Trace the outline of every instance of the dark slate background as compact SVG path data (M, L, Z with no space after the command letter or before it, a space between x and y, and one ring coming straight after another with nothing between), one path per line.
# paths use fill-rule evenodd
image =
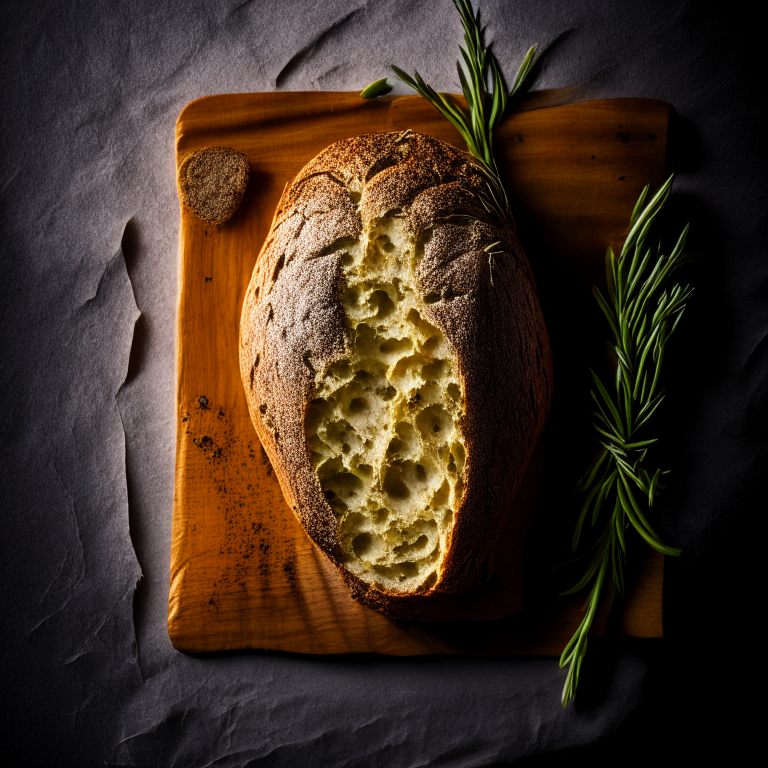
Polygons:
M486 1L481 5L496 53L508 73L533 41L547 48L534 88L573 87L571 99L634 96L669 100L679 112L670 160L678 171L667 226L691 220L698 264L687 271L698 290L669 355L664 464L673 470L659 516L664 537L686 553L667 569L667 639L661 643L620 640L594 641L578 706L562 711L558 699L564 676L553 659L458 659L317 658L246 652L196 659L173 651L166 630L174 445L174 341L177 288L178 207L174 183L174 123L185 103L206 94L272 90L358 90L397 62L442 90L457 90L454 64L461 28L449 0L303 2L142 0L138 2L48 2L2 3L0 214L2 266L2 502L2 753L15 766L462 766L542 765L576 759L654 763L741 754L757 723L761 648L755 617L765 598L752 597L752 565L759 560L765 500L768 363L766 136L764 48L757 21L733 2ZM567 449L580 466L592 448L578 442ZM546 287L547 263L534 264ZM553 323L558 305L544 294Z

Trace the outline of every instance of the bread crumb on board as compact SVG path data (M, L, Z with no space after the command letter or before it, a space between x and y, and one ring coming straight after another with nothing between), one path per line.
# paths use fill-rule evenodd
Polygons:
M181 201L202 221L219 225L230 219L236 211L243 197L249 178L249 164L246 155L230 147L206 147L195 152L184 160L179 170L178 184Z

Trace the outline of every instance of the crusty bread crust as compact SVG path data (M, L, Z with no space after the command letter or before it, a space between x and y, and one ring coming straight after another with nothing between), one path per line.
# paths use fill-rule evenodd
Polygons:
M512 224L488 213L477 194L486 182L470 155L433 138L408 131L365 135L334 143L306 165L284 192L246 293L241 322L240 361L242 378L253 423L274 468L287 501L313 542L336 565L355 599L394 618L437 619L449 594L467 591L486 579L493 569L493 553L497 538L545 421L551 397L552 369L549 342L529 264ZM316 373L348 353L350 341L346 317L339 298L343 285L341 262L346 243L362 234L362 222L394 214L401 216L424 250L417 271L417 288L427 304L427 320L441 330L453 349L455 366L463 386L465 414L461 425L467 449L464 498L454 517L451 539L437 582L428 592L417 595L386 593L348 572L339 546L337 517L326 499L309 456L304 427L305 414L314 390ZM492 275L486 248L496 242Z

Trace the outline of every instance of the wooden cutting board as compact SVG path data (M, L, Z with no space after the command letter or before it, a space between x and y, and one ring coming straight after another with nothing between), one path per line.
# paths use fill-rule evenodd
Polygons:
M175 648L189 652L252 648L319 654L370 652L397 655L452 653L558 655L581 619L583 596L532 607L510 617L521 607L521 553L515 528L524 528L537 500L542 451L537 452L497 550L498 571L489 584L454 600L444 623L394 622L353 602L336 571L314 547L287 506L249 418L238 366L239 317L245 290L283 188L310 159L332 142L361 133L413 129L463 147L457 132L418 96L390 97L368 102L351 93L296 92L211 96L194 101L183 110L177 122L176 167L193 151L206 146L230 146L248 155L252 177L238 213L220 229L201 222L185 209L180 210L180 292L177 335L177 443L168 627ZM638 194L646 182L656 187L663 181L670 105L653 100L623 99L536 109L541 97L534 94L496 133L496 151L518 220L537 236L551 266L571 270L578 290L585 291L601 275L605 246L620 241ZM662 637L661 615L663 558L648 554L636 560L623 608L622 631L636 637ZM605 630L606 612L595 623L595 634Z

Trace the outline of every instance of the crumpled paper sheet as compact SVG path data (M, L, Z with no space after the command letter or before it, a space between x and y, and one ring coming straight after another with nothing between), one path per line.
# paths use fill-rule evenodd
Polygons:
M174 401L178 210L174 179L174 124L185 103L208 94L281 89L358 90L396 63L442 90L458 90L454 63L461 34L457 15L448 0L373 2L138 2L114 4L95 1L4 4L2 10L2 155L0 171L2 302L2 633L4 753L22 764L153 766L489 766L584 745L606 737L626 719L658 705L661 719L686 709L711 715L699 674L705 665L709 686L726 679L716 662L722 620L740 617L732 594L735 533L749 522L748 494L765 465L767 416L766 193L765 105L743 36L715 6L682 2L483 2L482 9L497 55L509 75L531 42L549 47L535 87L574 86L570 99L648 96L673 102L681 117L680 168L671 209L678 219L691 218L702 261L689 276L698 287L668 369L672 477L663 507L662 533L686 551L686 559L668 570L675 613L666 657L652 661L639 644L621 644L597 701L563 711L558 703L563 676L554 659L327 659L243 652L206 658L185 657L171 648L166 629L175 429ZM708 590L714 590L721 623L715 622Z

